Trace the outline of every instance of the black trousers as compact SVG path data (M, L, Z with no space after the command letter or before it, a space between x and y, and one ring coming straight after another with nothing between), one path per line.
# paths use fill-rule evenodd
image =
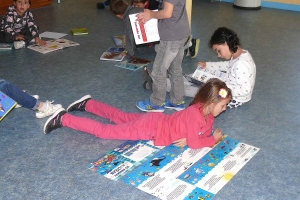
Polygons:
M1 31L0 34L0 42L3 43L13 43L15 40L15 38L10 34L3 31ZM23 28L19 34L23 35L24 36L24 40L27 45L33 38L33 37L28 27L24 27L26 28Z

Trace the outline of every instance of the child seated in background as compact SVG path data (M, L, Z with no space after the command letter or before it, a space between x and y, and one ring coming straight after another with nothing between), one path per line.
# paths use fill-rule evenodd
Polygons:
M213 34L210 40L209 45L217 54L219 58L220 57L228 61L214 62L198 62L197 66L202 65L202 68L214 69L222 71L227 71L226 76L223 80L226 84L231 90L233 96L231 101L228 105L229 108L234 108L240 106L245 103L251 100L252 94L254 88L256 75L256 66L253 59L251 55L248 51L241 48L240 44L240 40L235 32L225 27L219 27Z
M14 5L9 7L1 22L0 35L0 42L5 43L14 43L15 49L23 48L27 44L33 40L36 44L44 45L47 43L40 39L37 26L34 21L32 13L29 10L31 4L31 0L13 0Z
M113 14L120 19L121 19L124 21L125 31L125 38L126 48L128 55L130 58L134 58L136 46L134 37L133 33L129 16L130 14L134 14L139 13L144 11L144 9L143 8L135 7L132 5L128 5L128 3L126 1L122 0L112 0L110 3L110 9Z

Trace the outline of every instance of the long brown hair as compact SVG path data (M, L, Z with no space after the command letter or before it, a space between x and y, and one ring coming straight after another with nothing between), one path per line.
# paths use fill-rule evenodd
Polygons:
M216 78L212 78L200 87L192 102L189 104L192 105L197 103L201 103L202 104L202 108L204 108L213 102L216 103L220 102L222 99L227 98L231 99L232 98L232 94L231 91L224 82ZM227 95L225 97L220 95L219 92L222 90L220 89L224 89L227 93Z

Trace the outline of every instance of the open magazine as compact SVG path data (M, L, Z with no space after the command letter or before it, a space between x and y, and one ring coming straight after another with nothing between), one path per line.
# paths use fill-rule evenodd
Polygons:
M144 24L145 23L140 23L137 19L137 14L133 14L129 15L130 20L134 36L136 44L141 44L159 41L160 39L158 31L157 22L159 20L155 19L152 19L148 21Z
M139 58L135 57L136 58L126 60L118 63L114 66L118 67L131 70L135 71L142 68L150 63L152 63L152 61L151 60Z
M104 60L117 61L122 61L124 59L125 55L125 54L122 53L127 51L125 49L124 47L111 47L108 49L101 55L100 60Z
M213 69L206 69L208 68L201 69L202 66L198 66L194 73L193 72L192 78L204 83L208 81L209 79L213 78L217 78L223 81L226 75L226 72L221 71Z
M217 144L212 148L208 147L197 149L191 149L187 147L182 148L176 147L172 144L165 147L154 146L153 141L127 141L107 153L88 165L89 169L100 174L109 179L116 181L120 181L152 195L160 199L177 200L189 199L190 200L211 200L212 197L237 174L240 169L244 167L256 154L260 149L228 137L224 137L222 141Z
M2 92L0 90L0 121L17 105L17 102L12 99L8 96Z
M53 39L55 40L50 40L46 41L46 45L33 44L27 47L28 48L33 50L44 54L54 51L62 49L79 45L80 44L66 39Z

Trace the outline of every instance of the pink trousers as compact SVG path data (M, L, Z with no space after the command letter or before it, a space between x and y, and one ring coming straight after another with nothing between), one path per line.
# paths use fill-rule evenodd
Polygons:
M62 125L70 128L92 134L100 138L109 139L132 140L150 140L154 138L156 134L157 130L157 123L162 113L126 113L116 108L92 99L87 102L86 107L86 111L92 113L101 117L106 118L115 123L116 124L103 124L88 118L80 117L76 116L66 113L62 118Z

